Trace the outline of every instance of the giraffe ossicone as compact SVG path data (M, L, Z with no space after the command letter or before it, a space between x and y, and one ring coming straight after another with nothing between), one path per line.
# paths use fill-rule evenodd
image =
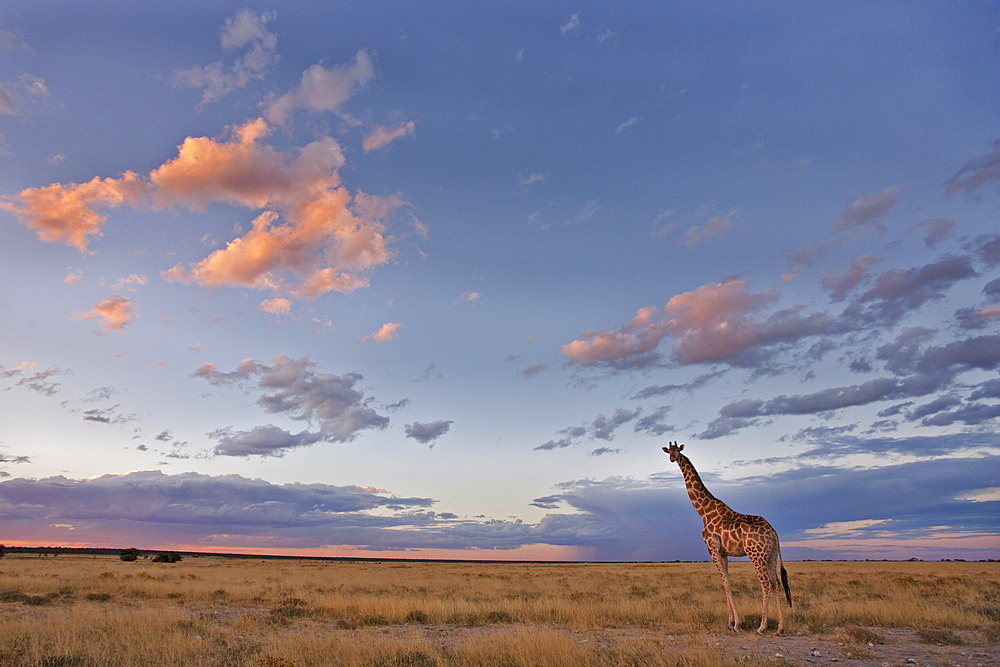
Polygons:
M779 575L790 608L792 604L786 571L783 565L777 532L763 517L743 514L734 511L708 491L690 460L682 452L684 445L674 441L662 449L681 469L690 500L705 524L702 533L706 546L722 577L729 613L729 628L740 632L740 620L733 598L728 571L728 558L747 556L753 565L760 581L763 597L761 620L757 633L762 635L767 627L771 593L778 593ZM784 618L779 594L775 599L778 617L777 635L784 632Z

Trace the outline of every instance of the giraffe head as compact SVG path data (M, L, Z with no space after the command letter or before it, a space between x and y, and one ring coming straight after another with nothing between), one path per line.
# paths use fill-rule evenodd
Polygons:
M662 447L663 451L669 455L671 462L677 462L681 456L680 452L684 449L684 444L677 445L679 444L675 441L668 443L668 447Z

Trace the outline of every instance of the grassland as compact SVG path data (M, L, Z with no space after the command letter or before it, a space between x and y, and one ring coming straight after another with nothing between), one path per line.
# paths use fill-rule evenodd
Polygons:
M315 665L424 666L480 665L511 667L518 665L774 665L837 660L854 665L905 663L908 657L918 664L1000 664L1000 563L929 563L809 562L787 563L795 606L786 616L786 637L762 637L727 632L725 602L717 573L710 563L628 564L504 564L231 560L212 557L186 558L179 563L123 562L112 556L43 558L19 554L0 559L0 666L164 666L303 667ZM734 563L731 572L745 628L759 624L759 589L748 563Z

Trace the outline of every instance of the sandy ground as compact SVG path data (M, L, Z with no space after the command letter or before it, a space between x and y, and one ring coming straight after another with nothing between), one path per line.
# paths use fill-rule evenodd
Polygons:
M793 664L820 664L845 663L853 667L873 667L905 665L963 666L1000 666L1000 645L984 643L979 633L958 631L954 633L963 641L962 645L937 645L924 643L913 630L875 629L885 642L878 644L862 644L814 638L806 636L760 637L753 633L713 635L706 640L713 643L729 656L738 657L753 655L763 658L784 660Z
M646 630L625 628L591 631L570 631L579 635L579 642L595 642L599 644L619 644L633 638L663 642L664 650L704 654L706 648L730 659L739 661L752 657L777 664L812 665L843 663L846 667L902 667L910 665L927 666L1000 667L1000 644L985 642L978 632L955 631L962 643L958 645L936 645L926 643L912 630L874 628L884 642L877 644L862 644L798 635L775 636L771 634L761 637L752 632L700 635L663 635ZM433 644L447 646L473 633L481 636L512 627L463 628L456 626L408 626L405 632L414 632ZM398 634L398 627L379 629L385 634Z

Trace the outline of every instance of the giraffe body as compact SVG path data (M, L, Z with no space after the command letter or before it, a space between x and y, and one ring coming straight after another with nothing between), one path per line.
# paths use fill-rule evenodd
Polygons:
M779 590L779 572L789 606L792 602L781 557L779 539L775 530L763 517L737 513L707 490L690 460L680 452L684 447L674 442L663 449L681 469L690 500L705 524L702 533L706 546L722 577L729 611L729 627L735 631L740 632L740 620L733 598L728 571L728 557L748 557L753 565L760 581L763 597L763 606L758 634L762 634L767 626L770 597ZM778 622L777 634L782 634L784 629L783 611L780 599L776 599Z

